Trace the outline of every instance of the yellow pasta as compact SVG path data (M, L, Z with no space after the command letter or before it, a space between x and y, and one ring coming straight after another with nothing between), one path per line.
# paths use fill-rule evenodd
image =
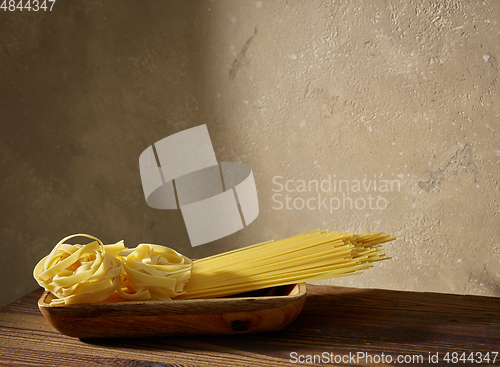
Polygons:
M56 297L52 300L51 304L64 304L87 303L102 301L112 295L119 286L122 267L121 261L116 257L125 247L122 241L112 245L104 245L98 238L85 234L75 234L62 239L46 257L39 261L34 270L33 274L39 285L49 291ZM72 245L64 242L75 237L84 237L95 240L86 245Z
M34 268L34 276L38 283L56 297L51 304L69 304L105 301L109 302L129 300L141 301L150 300L165 301L175 299L216 298L276 286L306 282L356 274L373 266L374 262L387 259L381 244L394 240L393 236L378 232L358 234L315 230L277 241L269 241L201 259L194 262L170 248L151 244L142 244L132 249L126 249L122 241L112 245L105 245L94 236L79 234L66 237L57 244L49 255L43 258ZM65 244L66 240L80 236L95 240L85 246Z
M142 244L134 249L126 250L122 252L123 258L123 269L122 282L118 290L118 294L122 297L131 300L158 300L163 301L170 300L184 293L183 289L191 274L191 270L193 263L190 259L167 247L156 245L146 244Z
M396 238L383 233L376 232L367 234L345 233L322 231L313 231L280 240L247 247L206 258L194 261L191 278L185 288L185 293L178 299L210 298L226 296L269 287L326 279L358 273L373 266L373 262L387 259L381 244Z

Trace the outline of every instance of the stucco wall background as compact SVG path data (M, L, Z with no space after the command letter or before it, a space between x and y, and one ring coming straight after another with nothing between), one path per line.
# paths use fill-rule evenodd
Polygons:
M0 102L1 118L0 151L1 245L0 276L0 306L14 300L37 287L31 275L34 265L64 236L75 233L90 233L109 243L124 239L129 248L143 242L164 244L194 258L270 239L275 239L317 228L345 231L388 231L399 239L385 246L390 259L359 276L330 280L330 284L364 287L500 296L499 167L500 160L498 71L500 2L493 1L473 2L451 1L161 1L154 2L57 0L52 12L0 12ZM240 232L210 244L191 249L180 212L150 209L144 201L137 160L143 149L166 136L206 122L218 161L242 161L252 166L259 194L260 214L256 221ZM297 189L297 180L348 181L351 190L291 192L275 183L290 181L288 188ZM380 191L383 179L394 182L391 190ZM327 199L327 207L318 207L317 194ZM310 208L297 208L310 197ZM290 209L286 209L285 194L290 196ZM356 181L360 183L360 191L352 190ZM361 206L350 208L349 199ZM368 198L383 198L376 204Z

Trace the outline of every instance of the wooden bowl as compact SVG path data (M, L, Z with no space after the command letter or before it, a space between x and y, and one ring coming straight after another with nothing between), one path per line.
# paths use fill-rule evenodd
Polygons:
M301 284L276 287L229 297L212 299L178 300L163 302L152 301L99 303L71 305L50 305L53 295L47 290L38 301L39 309L53 327L63 334L81 339L96 338L170 336L191 335L243 334L274 331L281 330L293 322L303 308L306 298L306 284Z

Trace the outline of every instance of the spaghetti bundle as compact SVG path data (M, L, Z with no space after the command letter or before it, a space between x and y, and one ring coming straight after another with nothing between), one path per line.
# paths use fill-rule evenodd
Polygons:
M362 270L372 267L374 262L387 259L381 244L396 238L383 233L376 232L365 234L330 232L325 230L308 232L273 242L268 242L247 247L194 261L191 277L185 288L185 293L177 299L212 298L226 296L269 287L321 280L342 276L355 274Z
M116 256L126 248L122 241L112 245L105 245L98 239L92 236L84 234L75 234L62 239L53 249L50 254L39 261L34 270L33 274L37 282L56 297L52 300L51 304L65 304L88 303L101 301L112 295L119 286L122 267L121 261ZM95 240L86 245L72 245L64 242L75 237L85 237Z

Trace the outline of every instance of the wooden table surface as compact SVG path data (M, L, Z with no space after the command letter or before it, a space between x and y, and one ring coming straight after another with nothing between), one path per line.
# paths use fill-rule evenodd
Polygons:
M392 365L407 366L429 366L500 365L500 356L493 361L500 349L500 298L380 290L308 285L308 297L303 310L297 319L285 330L273 333L230 336L124 339L83 341L60 334L46 321L38 309L37 302L42 293L42 289L31 292L19 300L0 309L0 365L53 366L241 366L281 366L330 364L348 366Z

